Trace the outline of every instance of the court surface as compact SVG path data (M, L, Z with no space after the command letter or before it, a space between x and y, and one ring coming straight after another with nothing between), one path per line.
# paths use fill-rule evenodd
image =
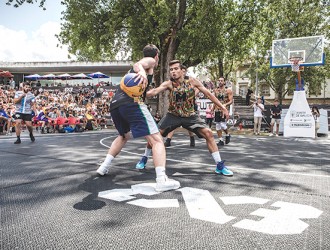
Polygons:
M328 138L314 139L271 137L233 136L230 144L221 148L221 155L234 174L233 178L214 174L215 165L203 140L197 139L195 148L189 148L189 136L184 132L177 132L172 139L172 147L167 149L167 172L170 177L180 181L182 186L179 190L160 193L154 193L155 174L150 159L146 170L136 170L135 165L144 151L145 139L136 139L129 142L121 153L114 161L109 175L100 178L96 173L97 163L105 157L108 148L116 135L115 130L103 130L99 132L89 132L77 134L36 135L36 142L32 144L26 135L22 136L22 145L14 145L15 137L0 136L0 200L1 206L0 249L291 249L330 249L330 142Z

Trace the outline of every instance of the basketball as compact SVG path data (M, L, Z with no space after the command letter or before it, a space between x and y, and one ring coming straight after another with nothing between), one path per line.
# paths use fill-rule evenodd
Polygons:
M128 73L121 79L120 83L120 87L128 96L132 97L132 98L141 96L143 93L145 89L145 85L142 83L142 79L138 81L136 80L137 74L135 73Z

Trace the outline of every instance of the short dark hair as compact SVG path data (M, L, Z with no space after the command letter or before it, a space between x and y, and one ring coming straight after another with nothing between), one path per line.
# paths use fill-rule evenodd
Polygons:
M279 102L279 100L277 99L275 99L274 102Z
M159 54L159 50L156 46L152 44L150 44L146 45L143 49L143 56L146 57L152 57L152 58L156 57L157 54Z
M185 69L186 71L187 67L183 65L180 61L181 60L173 60L169 62L169 66L172 66L174 64L180 64L180 68L183 69Z
M32 85L28 82L23 82L23 86L30 86Z

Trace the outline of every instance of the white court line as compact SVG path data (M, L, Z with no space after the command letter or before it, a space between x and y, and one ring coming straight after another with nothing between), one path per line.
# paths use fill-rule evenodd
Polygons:
M244 168L228 166L229 167L232 169L234 169L246 171L261 172L268 173L272 173L288 175L296 175L312 177L317 177L330 178L330 175L307 174L303 173L293 172L275 171L269 170L256 169L252 168ZM166 160L174 162L183 163L194 165L201 165L206 166L213 167L216 165L214 164L210 164L194 162L185 161L167 158L166 159ZM109 148L111 147L103 143L103 141L113 137L106 137L102 139L101 138L100 143L101 145L107 148ZM121 151L129 154L141 156L141 153L134 153L129 151L123 150L121 150ZM116 137L118 136L113 136Z

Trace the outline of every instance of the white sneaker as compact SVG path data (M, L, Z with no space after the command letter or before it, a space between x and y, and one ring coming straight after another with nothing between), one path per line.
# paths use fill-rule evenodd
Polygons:
M108 173L109 171L110 166L107 166L103 164L101 164L101 165L96 171L98 174L102 176Z
M178 189L180 187L180 183L178 181L171 179L169 179L165 174L165 176L157 178L156 179L156 186L155 190L158 192L163 192L165 191Z
M277 137L280 135L276 134L276 138Z
M274 136L274 134L272 133L270 133L269 136Z

